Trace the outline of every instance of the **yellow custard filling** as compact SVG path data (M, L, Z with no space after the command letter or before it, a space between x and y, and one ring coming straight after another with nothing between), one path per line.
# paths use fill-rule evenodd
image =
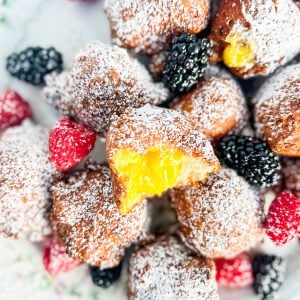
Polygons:
M255 58L256 54L255 46L253 42L244 40L238 35L240 34L229 34L231 35L227 36L226 41L228 44L224 50L223 55L223 61L226 66L232 68L240 68L244 67L248 64L253 62Z
M133 206L141 201L141 198L145 198L154 195L160 195L168 189L174 186L181 172L183 163L184 155L181 150L164 147L160 148L153 147L148 149L146 153L140 154L132 150L120 149L114 156L114 164L126 189L126 196L121 205L120 208L121 213L126 214Z
M165 191L171 188L191 183L195 183L206 178L210 172L215 171L218 165L211 165L206 161L201 158L186 154L180 149L173 147L162 146L160 147L149 147L146 152L142 154L132 150L120 149L113 155L113 163L125 192L122 197L121 195L119 209L122 214L126 214L131 211L133 207L147 198L156 195L160 195Z

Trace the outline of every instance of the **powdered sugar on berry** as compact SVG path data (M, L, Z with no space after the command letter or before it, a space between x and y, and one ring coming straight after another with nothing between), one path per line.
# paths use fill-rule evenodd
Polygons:
M224 286L236 288L236 287L240 287L249 286L253 281L252 269L250 256L245 253L242 253L237 256L231 259L226 259L222 258L214 260L216 265L217 274L216 275L216 279L219 285Z
M22 125L20 126L7 129L0 137L0 159L1 163L0 174L0 231L3 235L14 238L27 238L33 241L41 241L46 235L50 234L49 221L48 217L50 205L50 198L49 189L52 182L52 178L55 168L49 160L47 134L43 128L35 125L29 121L24 121Z
M77 124L67 119L62 119L56 123L56 124L51 130L49 134L49 145L50 157L58 170L63 171L67 171L75 166L89 154L92 150L94 146L96 139L96 134L84 125Z
M283 245L297 237L300 226L300 199L296 197L289 193L282 193L276 197L271 204L264 226L268 235L273 242L277 245Z
M7 89L0 97L0 130L3 130L9 127L21 124L24 119L32 117L31 109L29 105L18 93L11 89Z
M63 242L59 241L52 237L52 238L49 239L44 243L43 262L45 268L48 273L55 276L60 274L61 273L68 272L80 265L80 262L74 260L69 257L66 253L66 248Z

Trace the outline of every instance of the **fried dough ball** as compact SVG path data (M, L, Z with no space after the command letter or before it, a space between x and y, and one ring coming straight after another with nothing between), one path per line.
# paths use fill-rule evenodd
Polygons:
M300 64L287 66L275 74L268 80L261 87L254 98L255 110L254 110L256 133L268 143L272 151L285 156L300 157Z
M106 151L109 164L112 170L112 174L115 200L122 214L126 214L137 204L149 197L161 194L170 188L188 184L195 184L204 179L212 172L217 172L220 166L211 145L205 136L192 128L188 120L177 111L147 105L141 108L128 110L113 122L108 133Z
M127 48L135 48L137 52L142 51L150 55L156 54L166 48L174 36L182 33L197 34L207 26L210 9L210 0L106 0L105 5L105 10L109 20L111 28L112 40L122 47Z
M105 45L100 42L92 42L82 49L76 56L70 72L65 72L61 74L48 76L46 79L47 86L44 90L47 102L51 105L59 109L64 116L71 117L76 121L86 125L96 132L101 137L105 137L110 124L115 115L120 115L127 108L135 108L140 107L148 103L153 104L159 104L168 98L169 93L162 83L154 83L146 68L135 59L129 56L126 50L115 46Z
M203 300L219 300L215 278L215 265L212 261L203 257L198 257L191 253L179 240L176 236L163 236L154 242L143 247L135 251L130 259L128 287L128 300L152 300L163 299L186 300L196 299Z
M171 192L172 204L176 212L180 235L187 246L198 253L211 258L224 257L232 257L252 247L262 236L263 206L258 192L243 179L230 169L223 168L218 174L211 174L207 180L200 183L199 187L194 188L189 186L176 189Z
M223 60L224 64L236 75L243 78L251 77L259 75L267 75L271 73L278 67L283 65L299 53L300 49L300 11L296 5L292 0L267 0L263 1L259 0L223 0L220 5L216 15L212 21L210 37L214 42L214 54L212 58L213 63Z
M34 242L41 241L51 232L49 222L49 218L51 203L50 198L50 188L52 184L55 171L54 165L49 161L48 142L48 136L47 131L43 128L34 124L30 121L26 120L19 126L13 127L6 130L0 134L0 162L1 166L0 171L0 233L6 237L18 239L25 238Z
M94 163L89 161L83 170L66 175L66 179L58 181L54 187L53 196L53 206L52 217L57 233L66 244L66 250L69 256L76 260L98 266L103 269L110 268L117 266L123 257L126 248L145 235L147 229L148 217L147 204L143 203L135 208L132 212L123 217L120 213L113 199L111 179L111 174L108 166Z

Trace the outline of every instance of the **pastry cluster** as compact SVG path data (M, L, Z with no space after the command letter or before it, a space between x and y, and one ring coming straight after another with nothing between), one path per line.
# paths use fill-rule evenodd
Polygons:
M106 0L104 5L110 26L113 45L106 45L98 41L91 42L78 52L70 69L62 71L62 57L56 49L29 48L8 57L7 70L18 78L37 85L45 84L44 95L47 103L58 109L62 117L49 132L29 120L32 116L29 104L16 92L9 90L0 95L0 232L3 236L44 242L44 266L51 275L69 271L82 263L89 263L92 280L98 286L106 288L119 279L126 253L130 253L128 279L128 300L184 299L218 300L217 284L230 287L243 287L251 284L262 299L271 299L278 291L283 281L285 263L281 257L256 253L255 245L268 238L276 245L283 245L300 235L300 63L289 63L300 51L300 10L292 0L222 0L214 15L210 0ZM154 202L167 200L166 211L173 211L177 220L160 235L151 230L157 217L153 212ZM90 158L83 162L98 142L97 136L105 143L107 163L98 163ZM278 194L268 210L265 206L265 192L270 188ZM142 53L150 58L149 69L156 75L155 79L139 58ZM249 83L245 79L253 76L254 93L244 94ZM57 64L52 68L41 69L52 62ZM23 69L28 62L30 69Z

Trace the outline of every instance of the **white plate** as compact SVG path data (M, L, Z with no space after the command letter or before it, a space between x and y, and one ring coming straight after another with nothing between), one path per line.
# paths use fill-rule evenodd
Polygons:
M41 89L33 87L10 77L5 70L5 58L14 51L18 51L28 46L53 46L63 53L66 68L70 67L74 55L80 47L93 40L100 40L106 43L110 43L108 23L102 8L103 1L99 0L93 4L86 4L68 0L0 0L0 42L0 92L10 86L19 92L31 103L36 121L48 127L52 126L59 116L56 111L44 103L41 93ZM105 299L116 300L126 299L126 273L121 281L107 290L102 290L92 285L87 270L87 266L83 266L69 273L56 278L49 277L42 267L41 252L38 245L34 245L26 241L11 241L0 237L0 300L54 300L58 299L67 300L101 300ZM283 249L276 249L271 245L263 246L265 250L281 254L288 257L288 277L282 290L280 300L300 300L300 276L299 241L295 241ZM253 300L258 298L249 289L228 290L220 289L221 300ZM94 155L98 159L103 159L104 155L103 145L100 145Z

